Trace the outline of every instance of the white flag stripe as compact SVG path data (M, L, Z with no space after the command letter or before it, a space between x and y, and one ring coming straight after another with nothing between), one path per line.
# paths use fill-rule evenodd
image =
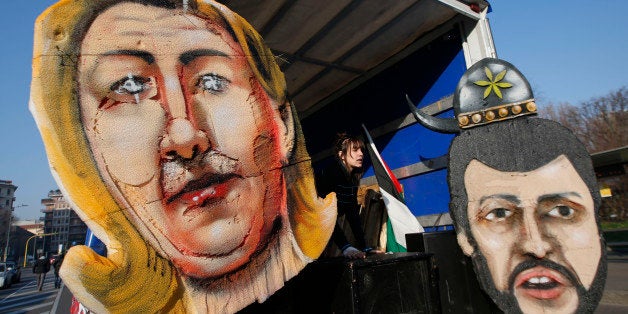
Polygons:
M377 157L382 166L382 167L386 168L382 158L381 157L378 150L375 145L369 133L364 124L362 124L363 129L364 129L370 146L372 151Z
M407 249L406 243L405 234L410 233L420 233L425 231L416 218L410 211L407 206L383 189L380 189L384 201L397 243L398 243Z

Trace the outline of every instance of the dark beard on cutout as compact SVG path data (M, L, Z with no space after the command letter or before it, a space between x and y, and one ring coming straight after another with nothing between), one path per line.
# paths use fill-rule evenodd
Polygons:
M472 256L476 276L482 287L500 309L506 313L511 313L516 314L523 313L514 294L513 282L517 274L524 270L537 266L542 266L559 272L569 280L576 289L578 296L578 306L575 313L593 313L601 300L606 280L607 268L605 245L602 243L602 251L594 279L591 284L589 291L581 284L577 276L563 266L551 261L543 259L539 260L529 260L523 262L517 266L510 276L509 281L509 291L503 291L497 290L493 281L492 277L488 268L488 264L484 256L474 244L476 253Z

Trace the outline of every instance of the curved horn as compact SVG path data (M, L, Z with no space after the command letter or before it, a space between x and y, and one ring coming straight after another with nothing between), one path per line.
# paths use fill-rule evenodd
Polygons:
M454 119L446 119L434 117L424 113L420 109L419 111L406 93L406 99L409 107L415 118L420 124L429 129L441 133L459 133L460 129L456 120Z

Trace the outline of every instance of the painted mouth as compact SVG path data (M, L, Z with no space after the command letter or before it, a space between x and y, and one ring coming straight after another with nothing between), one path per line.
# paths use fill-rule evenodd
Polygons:
M170 160L164 163L162 167L161 183L164 202L167 206L175 201L180 200L194 206L201 206L211 200L216 200L225 196L229 189L230 184L234 179L243 177L238 174L238 163L236 159L227 156L215 151L211 151L192 160Z
M178 191L174 193L170 193L164 192L167 205L177 200L181 200L189 206L203 206L210 202L217 201L225 197L225 196L229 190L230 183L239 176L232 173L222 174L209 173L202 176L201 178L189 181Z
M516 276L514 284L514 289L532 298L544 300L549 300L558 298L568 287L568 281L560 273L542 266L538 266L522 272Z

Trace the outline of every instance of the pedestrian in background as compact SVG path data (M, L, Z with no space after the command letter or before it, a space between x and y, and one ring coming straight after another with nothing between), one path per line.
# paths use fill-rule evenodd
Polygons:
M44 254L41 254L38 259L35 263L33 267L33 272L34 274L38 274L38 280L37 284L38 288L38 291L42 291L42 289L45 279L46 274L50 269L50 264L48 260L46 258Z
M64 253L62 253L55 259L53 263L55 279L54 286L55 284L55 288L60 288L61 284L61 279L59 275L59 269L60 269L63 262L64 257Z

